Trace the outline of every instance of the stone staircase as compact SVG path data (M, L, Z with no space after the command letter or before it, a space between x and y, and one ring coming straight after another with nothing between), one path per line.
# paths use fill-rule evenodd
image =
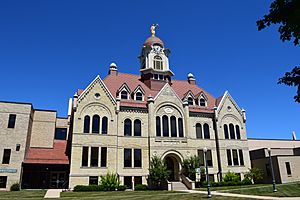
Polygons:
M179 182L171 182L172 186L172 190L174 191L183 190L188 190L188 189L183 183L178 181Z

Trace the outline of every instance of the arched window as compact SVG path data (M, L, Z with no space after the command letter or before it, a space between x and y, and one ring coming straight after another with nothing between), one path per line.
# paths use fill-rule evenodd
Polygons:
M92 121L92 133L99 133L100 125L100 116L98 115L94 115Z
M206 102L205 99L201 98L200 101L200 106L206 106Z
M237 139L241 139L240 132L240 130L239 125L236 125L236 137Z
M225 139L229 139L228 127L227 124L224 124L224 131Z
M235 139L234 125L232 124L233 123L229 124L230 138L231 139Z
M134 136L141 136L141 121L138 119L137 118L134 122Z
M124 124L124 135L127 136L131 136L132 132L131 134L132 130L132 123L130 119L125 119Z
M206 139L210 139L210 136L209 125L205 123L203 126L204 132L204 138Z
M197 123L196 126L196 138L198 138L202 139L202 127L200 123Z
M128 99L128 92L124 90L121 92L121 99Z
M144 100L143 99L143 96L141 92L136 92L135 97L136 95L135 100L140 101Z
M179 137L184 137L183 125L183 121L182 118L178 118L178 125L179 133Z
M101 133L103 134L107 134L108 128L108 118L104 116L102 119L102 129Z
M163 62L161 57L159 56L154 56L153 63L154 69L159 70L163 70Z
M156 136L161 137L161 121L159 116L157 116L156 119Z
M163 136L165 137L169 137L169 121L167 116L165 114L162 118L163 126Z
M193 99L194 98L190 97L188 99L188 105L193 105Z
M86 115L84 118L84 128L83 132L85 133L89 133L90 131L90 116Z
M177 130L176 121L176 117L175 116L171 116L170 121L171 119L171 137L177 137Z

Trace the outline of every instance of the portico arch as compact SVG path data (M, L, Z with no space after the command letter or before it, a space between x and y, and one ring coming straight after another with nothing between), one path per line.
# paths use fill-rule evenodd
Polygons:
M168 180L171 181L179 181L180 179L180 173L182 166L183 157L182 156L179 152L175 151L169 151L165 153L164 153L162 157L162 158L165 162L169 171L170 171L170 175Z

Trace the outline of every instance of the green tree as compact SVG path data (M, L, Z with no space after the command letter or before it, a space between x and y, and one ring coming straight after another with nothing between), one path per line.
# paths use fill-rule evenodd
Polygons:
M257 23L258 30L262 30L269 26L273 24L279 24L278 32L280 33L280 39L283 41L288 41L292 40L295 46L299 45L300 33L300 0L276 0L271 3L269 13L255 23ZM285 85L297 87L297 93L294 97L294 100L300 104L300 68L296 65L291 72L286 72L284 76L278 80L278 84L285 84Z
M245 178L247 178L251 180L253 180L254 183L258 183L263 180L264 173L262 169L256 168L252 168L245 174Z
M194 155L195 156L192 156L183 160L182 165L182 173L186 176L190 178L191 180L195 181L196 179L196 168L199 168L200 166L200 158L198 156Z
M156 156L153 156L150 161L149 178L151 182L151 185L156 187L161 188L163 182L167 181L168 177L169 177L170 171L168 170L166 165L164 161L160 158Z

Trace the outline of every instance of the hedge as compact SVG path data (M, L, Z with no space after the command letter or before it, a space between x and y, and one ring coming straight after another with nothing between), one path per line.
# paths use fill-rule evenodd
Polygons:
M148 189L147 185L139 184L137 184L134 189L134 190L139 191L148 190Z
M83 192L87 191L85 192L92 191L108 191L104 186L100 185L78 185L76 186L75 186L73 191L78 192ZM119 191L125 191L127 189L126 186L122 185L119 185L117 189Z

